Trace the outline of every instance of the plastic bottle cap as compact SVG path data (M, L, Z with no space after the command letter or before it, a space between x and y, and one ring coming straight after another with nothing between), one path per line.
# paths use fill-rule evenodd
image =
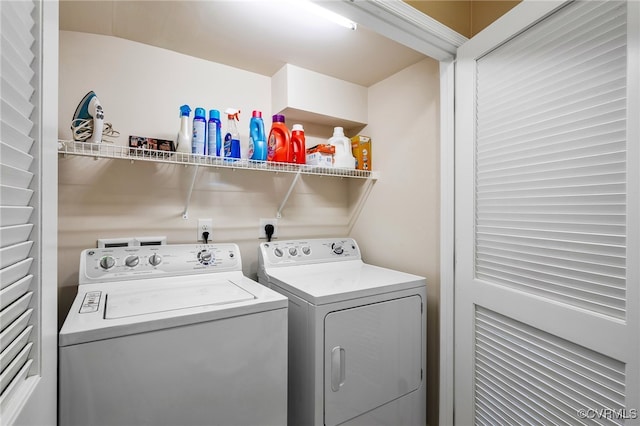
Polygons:
M292 128L292 131L304 131L303 125L299 124L294 124Z
M209 118L212 119L220 119L220 112L217 110L214 109L209 111Z
M272 120L274 122L280 122L285 123L285 116L280 114L275 114L277 115L273 115Z
M204 118L206 117L206 113L204 108L196 108L194 117L197 118Z
M191 111L190 107L187 105L182 105L180 108L181 116L189 116Z
M335 127L333 136L336 137L343 137L344 135L344 131L342 127Z
M257 118L262 118L262 112L258 110L254 110L252 113L252 117Z

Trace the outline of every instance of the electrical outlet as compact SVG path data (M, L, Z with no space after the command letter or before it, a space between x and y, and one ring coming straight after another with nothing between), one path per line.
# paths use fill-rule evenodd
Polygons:
M272 240L273 239L277 238L278 232L277 219L275 218L261 218L259 224L259 239L265 239L267 238L265 230L265 226L269 224L273 225L274 227L274 231L272 236Z
M196 241L200 241L204 242L203 232L209 232L208 238L208 242L211 242L213 237L212 230L212 225L213 219L198 219L197 236Z

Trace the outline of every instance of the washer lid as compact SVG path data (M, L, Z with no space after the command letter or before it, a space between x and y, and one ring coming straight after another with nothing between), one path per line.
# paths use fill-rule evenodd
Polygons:
M346 261L309 265L301 265L266 269L269 282L290 292L315 305L319 305L406 289L426 286L426 278L415 275L367 264L360 261Z
M208 305L222 305L255 299L253 295L229 280L216 282L214 286L210 283L128 291L108 292L105 310L105 319L111 319L123 318L140 315Z
M277 309L287 309L288 302L286 297L242 275L242 270L222 273L104 283L86 284L79 286L77 294L59 334L59 346L67 346L193 324L255 314Z

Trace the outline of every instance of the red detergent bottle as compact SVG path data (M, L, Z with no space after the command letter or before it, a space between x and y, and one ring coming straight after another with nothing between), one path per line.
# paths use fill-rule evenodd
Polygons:
M293 150L291 144L290 134L288 128L286 127L284 115L277 114L272 116L272 126L269 134L268 145L267 160L273 162L292 162L293 158Z

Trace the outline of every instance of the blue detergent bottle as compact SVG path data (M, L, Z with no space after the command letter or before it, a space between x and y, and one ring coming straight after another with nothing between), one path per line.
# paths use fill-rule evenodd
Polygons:
M254 110L250 122L250 133L249 156L250 160L262 161L266 161L267 157L267 145L264 124L261 111Z
M240 141L239 134L236 122L239 120L239 115L240 111L229 107L225 112L227 115L227 132L224 139L224 158L233 158L238 159L241 157L240 146Z
M206 133L206 111L202 108L196 108L193 123L192 146L192 154L206 155L205 149Z
M220 157L221 155L222 144L221 131L221 127L220 112L217 110L209 110L209 118L207 132L207 155L212 156Z

